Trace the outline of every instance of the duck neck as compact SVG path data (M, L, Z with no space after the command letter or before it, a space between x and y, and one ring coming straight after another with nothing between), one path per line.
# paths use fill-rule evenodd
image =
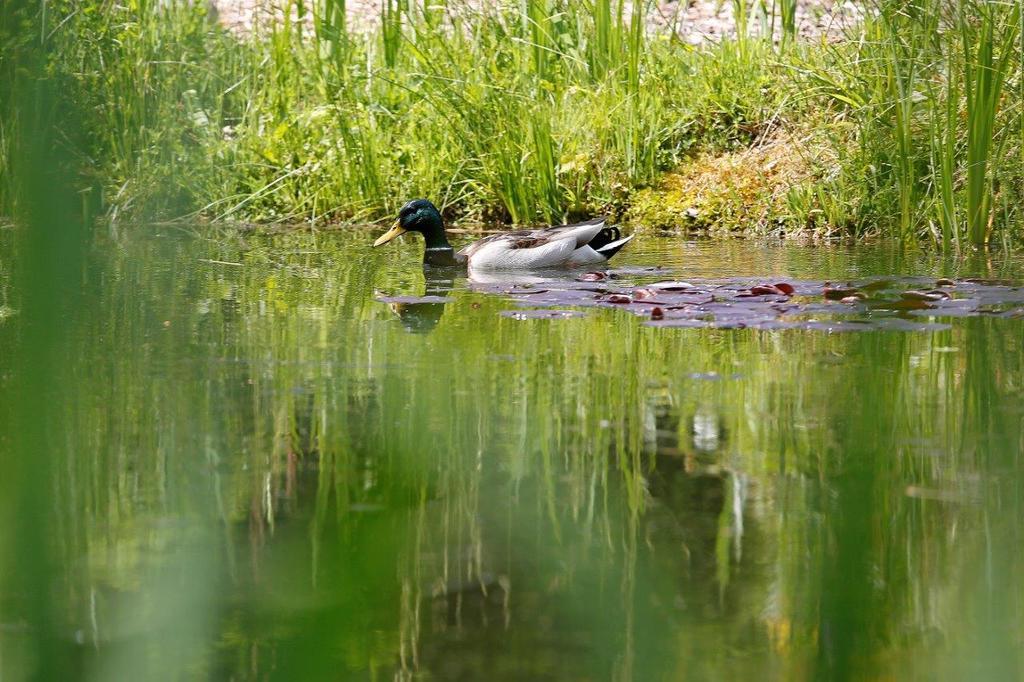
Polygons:
M443 245L433 246L428 245L424 251L424 257L423 261L425 266L435 266L444 267L458 265L458 261L455 255L453 248L445 242Z
M443 226L439 229L430 231L424 233L425 246L427 250L451 250L452 248L448 241Z
M423 234L425 243L424 260L424 265L441 266L446 266L455 264L454 252L447 239L443 223L438 222L430 227L433 229L424 230Z

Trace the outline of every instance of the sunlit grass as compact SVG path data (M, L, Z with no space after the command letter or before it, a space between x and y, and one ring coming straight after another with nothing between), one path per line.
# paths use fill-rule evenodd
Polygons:
M732 225L729 231L754 230L856 237L883 235L906 241L930 240L954 248L1019 238L1024 170L1019 12L1014 4L969 0L953 6L932 0L907 5L887 2L865 9L864 21L835 43L798 40L793 0L779 2L782 44L747 34L696 48L649 29L646 3L531 0L522 6L386 2L371 28L348 26L344 2L287 3L280 22L261 23L250 36L232 36L208 20L201 3L120 4L97 0L95 12L75 12L70 1L47 4L45 52L68 105L82 112L84 134L74 151L82 206L118 220L145 217L272 222L363 221L387 217L410 196L430 196L451 216L529 224L601 213L625 215L638 191L658 187L666 173L704 157L783 137L804 143L805 180L791 188L788 210L758 225ZM17 129L7 114L0 119L0 170L8 170ZM0 173L0 214L13 212L18 172ZM734 12L742 25L753 9L737 2ZM676 229L686 229L685 206L673 212Z
M856 123L840 140L840 167L832 189L848 208L856 231L873 230L908 241L930 240L956 249L1021 238L1020 196L1024 183L1024 167L1021 163L1019 9L1016 3L965 0L954 5L929 1L911 4L882 2L865 20L860 41L837 45L833 59L812 68L814 82L838 104L836 123L852 120Z
M251 37L232 37L209 23L200 4L123 5L98 1L96 12L74 13L70 3L50 6L52 68L67 81L67 96L87 115L88 145L80 158L92 201L115 217L149 215L176 217L196 212L210 219L271 221L380 218L412 195L432 196L452 213L523 223L619 209L632 189L652 183L696 147L707 149L744 144L763 128L781 92L768 86L772 66L754 46L740 54L730 47L695 50L679 42L647 34L646 4L531 1L522 16L514 5L482 8L466 4L385 3L376 29L353 31L345 24L343 3L332 1L302 7L314 17L312 32L289 19L299 8L291 3L282 23L260 26ZM738 77L725 82L707 79L726 70Z
M967 122L967 155L966 206L968 239L972 244L980 245L988 241L994 188L989 172L1002 141L996 134L997 116L1001 102L1004 84L1009 75L1017 35L1020 6L1014 2L1009 9L998 5L978 4L976 15L980 14L980 27L974 27L970 19L962 18L960 22L964 55L964 91L966 98Z

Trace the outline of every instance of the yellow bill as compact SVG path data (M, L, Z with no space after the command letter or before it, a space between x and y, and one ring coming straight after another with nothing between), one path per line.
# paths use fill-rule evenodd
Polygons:
M397 221L396 222L389 231L384 234L375 241L373 245L375 248L391 241L395 238L407 232L407 230L401 227Z

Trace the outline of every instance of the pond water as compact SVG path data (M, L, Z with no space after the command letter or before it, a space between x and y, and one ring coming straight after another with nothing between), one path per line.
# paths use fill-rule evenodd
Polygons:
M217 236L153 227L147 237L95 245L76 316L64 331L67 351L46 398L60 415L42 494L0 518L6 558L0 580L0 677L17 680L40 668L39 651L70 658L76 675L86 679L647 680L708 679L1021 679L1024 594L1024 319L1019 256L948 259L881 246L843 247L695 242L643 236L621 253L606 279L572 273L523 281L468 281L464 275L423 276L416 240L373 250L371 232ZM53 644L35 647L32 589L48 594ZM54 559L42 572L16 558L26 541ZM823 283L885 294L825 301ZM746 295L757 282L795 284L797 295ZM0 336L10 344L20 315L0 316ZM701 298L740 309L693 311ZM39 511L39 522L12 520L27 509ZM682 281L691 287L659 290L651 284ZM17 368L7 366L0 380L10 389ZM0 476L22 471L8 459Z

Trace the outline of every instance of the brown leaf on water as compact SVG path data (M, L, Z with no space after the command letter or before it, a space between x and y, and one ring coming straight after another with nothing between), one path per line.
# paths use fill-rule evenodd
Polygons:
M831 282L801 282L801 293L821 292L825 299L810 300L805 296L790 297L787 283L771 284L754 280L699 280L691 284L674 280L626 287L608 287L604 284L581 284L571 280L560 285L555 279L529 287L510 287L502 283L480 289L490 293L510 295L518 301L540 306L560 305L617 307L639 315L650 326L778 329L797 328L826 331L830 333L881 330L892 332L927 332L950 328L949 323L919 322L914 316L948 318L988 315L1019 318L1024 316L1024 288L973 284L958 279L956 291L971 297L954 298L952 289L922 289L934 281L908 277L902 278ZM445 302L444 297L386 297L383 302ZM807 315L841 316L845 319L798 319ZM874 309L897 314L871 315ZM527 313L522 317L542 317L544 313ZM613 279L615 273L607 273L604 279ZM869 286L877 288L871 293L866 292ZM566 316L561 312L550 319ZM600 273L588 274L596 279Z
M750 293L753 295L788 295L775 285L765 284L767 285L757 285L750 288Z
M990 286L1011 286L1015 283L1010 280L1000 279L980 278L974 277L972 278L966 278L962 281L976 284L980 284Z
M780 282L773 285L784 294L787 295L792 295L795 293L795 289L790 283Z

